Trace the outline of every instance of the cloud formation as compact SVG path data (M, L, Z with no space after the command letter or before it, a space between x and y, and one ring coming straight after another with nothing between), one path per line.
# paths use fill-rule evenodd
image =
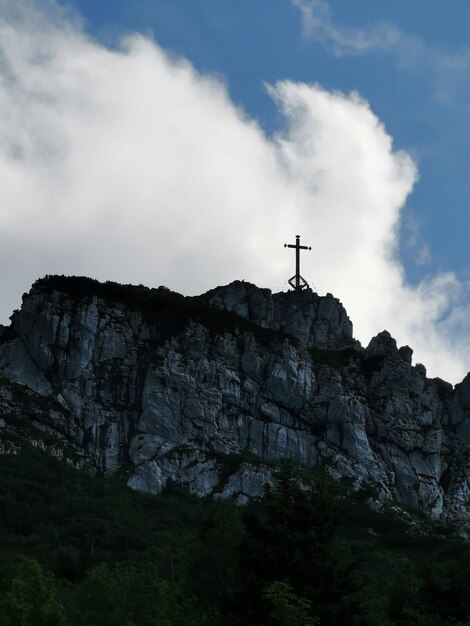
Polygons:
M18 292L27 289L34 279L47 273L84 274L102 279L166 286L190 295L241 277L271 288L280 287L289 275L290 256L281 246L299 232L304 242L313 247L308 261L320 293L331 291L343 301L354 323L356 336L364 343L386 327L401 344L410 344L431 373L456 382L466 372L468 340L462 286L451 273L431 277L414 288L407 284L398 256L398 227L401 210L417 177L416 165L406 153L395 150L386 130L359 94L331 93L318 86L286 81L267 87L286 119L283 131L271 137L233 103L220 80L197 72L187 60L171 56L152 41L136 34L125 39L118 50L109 50L91 39L51 2L46 15L33 0L0 0L0 259L1 317L5 320L18 303Z
M371 50L387 50L394 46L403 39L402 33L392 25L387 23L378 23L363 29L352 29L345 27L337 27L332 20L329 4L323 0L292 0L292 4L301 11L303 35L306 39L311 37L329 45L334 53L339 56L346 54L361 53Z
M431 260L431 252L429 247L420 234L421 222L411 214L403 220L402 231L403 229L403 239L407 250L411 253L411 257L415 265L419 267L427 265Z

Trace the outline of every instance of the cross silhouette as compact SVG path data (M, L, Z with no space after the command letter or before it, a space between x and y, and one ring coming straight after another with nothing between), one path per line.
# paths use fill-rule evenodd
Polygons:
M296 273L293 277L288 280L289 284L296 290L301 290L308 287L308 283L300 274L300 250L311 250L311 247L303 246L300 245L300 235L296 235L296 241L295 245L288 244L284 244L284 248L294 248L296 251Z

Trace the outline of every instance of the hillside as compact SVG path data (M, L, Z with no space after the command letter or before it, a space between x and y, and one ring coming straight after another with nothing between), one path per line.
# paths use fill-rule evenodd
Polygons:
M127 489L120 476L97 478L46 455L25 443L20 454L0 457L0 623L4 626L189 626L313 626L400 626L468 626L469 605L470 543L453 535L445 525L424 520L403 510L374 511L367 505L368 491L355 492L318 471L297 474L287 462L275 471L274 488L245 506L193 496L171 484L157 497ZM297 475L308 489L298 489Z
M353 337L352 325L341 303L330 294L322 298L309 290L275 294L240 280L191 299L167 290L105 283L82 277L49 276L36 282L7 327L0 327L0 624L7 626L116 626L283 625L468 626L470 562L468 477L470 378L455 387L439 379L428 379L423 364L412 365L412 349L399 346L386 330L364 348Z

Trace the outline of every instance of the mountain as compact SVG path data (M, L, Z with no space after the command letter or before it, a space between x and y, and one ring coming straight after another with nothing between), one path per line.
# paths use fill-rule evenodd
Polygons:
M274 463L288 456L298 468L323 466L334 478L368 490L374 508L400 504L413 507L429 517L451 522L463 528L470 518L470 375L455 387L438 378L428 379L423 364L412 365L412 348L399 347L387 331L380 333L364 348L353 337L352 325L342 304L330 294L321 297L309 290L276 294L239 280L196 297L184 297L163 287L156 289L103 282L81 277L48 276L36 282L7 327L0 327L0 452L5 455L16 454L26 442L77 467L89 467L101 474L123 473L132 488L158 494L169 481L188 487L194 494L216 498L234 497L242 503L272 482Z

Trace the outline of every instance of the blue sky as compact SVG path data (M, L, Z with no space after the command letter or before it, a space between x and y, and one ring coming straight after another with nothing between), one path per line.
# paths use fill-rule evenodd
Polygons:
M305 255L306 277L320 293L331 292L344 303L363 345L384 328L415 349L415 362L424 362L430 373L457 383L470 368L470 277L467 250L470 143L470 50L467 41L470 5L462 0L448 6L433 0L236 0L0 0L0 267L0 322L4 323L34 279L47 273L88 275L103 280L166 286L189 295L241 278L275 290L285 288L292 259L282 245L299 232L312 251Z

